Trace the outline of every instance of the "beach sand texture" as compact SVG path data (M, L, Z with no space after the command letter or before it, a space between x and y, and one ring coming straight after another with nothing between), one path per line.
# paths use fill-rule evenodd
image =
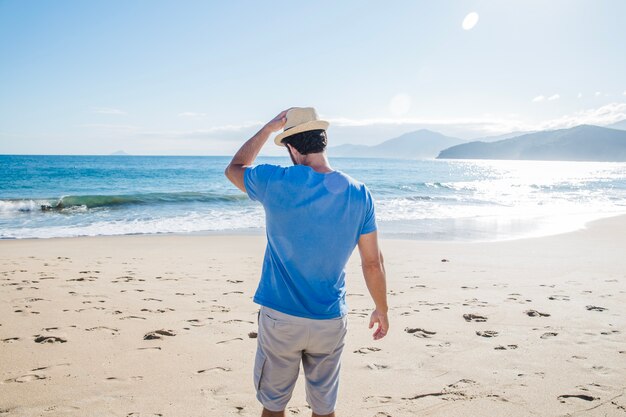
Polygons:
M626 216L594 222L585 230L557 236L492 243L460 243L381 240L387 269L391 327L388 337L374 343L367 325L372 306L355 252L347 268L349 331L343 357L338 416L626 416ZM265 236L157 235L0 241L0 416L173 416L258 416L261 409L253 394L252 367L254 359L257 305L251 300L258 281L265 244ZM287 416L309 416L301 378L288 408Z

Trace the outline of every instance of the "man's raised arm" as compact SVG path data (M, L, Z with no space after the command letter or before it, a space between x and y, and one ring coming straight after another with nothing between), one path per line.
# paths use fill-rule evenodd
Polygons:
M245 169L253 163L257 156L260 150L273 132L277 131L283 128L286 122L286 114L288 110L284 110L273 119L265 125L251 138L242 145L226 168L225 173L226 177L236 186L245 193L244 176Z
M386 275L384 265L383 257L378 245L377 230L373 232L361 235L358 242L359 253L361 257L362 269L366 284L372 298L375 304L375 309L371 316L369 328L372 328L377 322L378 326L373 335L375 340L380 339L386 335L388 331L389 325L387 313L388 309L386 293Z

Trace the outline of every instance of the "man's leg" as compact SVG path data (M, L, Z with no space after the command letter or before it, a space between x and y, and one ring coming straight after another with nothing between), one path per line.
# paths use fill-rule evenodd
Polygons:
M285 417L285 411L276 412L270 411L264 408L261 417ZM333 412L330 414L321 415L313 413L312 412L312 417L335 417L335 413Z
M262 413L261 417L285 417L285 410L277 412L270 411L264 408Z
M255 360L254 381L258 399L264 407L262 416L276 416L280 417L285 415L284 411L291 396L298 376L303 347L306 341L307 333L306 327L293 322L289 316L262 306L260 313L259 322L259 330L257 338L257 352Z
M316 320L309 325L310 332L309 343L303 353L302 361L306 379L305 389L307 401L311 407L313 417L333 417L338 393L340 365L340 360L344 345L345 336L347 332L347 316L342 318L326 320Z

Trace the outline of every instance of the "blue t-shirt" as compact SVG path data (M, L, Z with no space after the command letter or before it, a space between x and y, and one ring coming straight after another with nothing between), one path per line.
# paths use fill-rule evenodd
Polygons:
M339 317L347 314L345 299L345 266L361 235L375 231L377 227L373 200L366 186L341 172L319 173L304 164L287 167L268 164L245 168L244 183L249 197L262 203L266 216L267 243L260 282L254 297L254 302L291 315L315 319L326 319Z

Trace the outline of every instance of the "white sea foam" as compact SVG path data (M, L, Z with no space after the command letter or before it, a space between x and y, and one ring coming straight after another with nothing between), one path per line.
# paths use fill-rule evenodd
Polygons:
M234 210L228 213L218 210L209 210L205 212L193 212L180 216L156 218L141 218L93 221L85 224L80 224L36 227L36 228L25 227L6 230L0 230L0 238L42 238L88 236L169 233L187 233L207 231L218 231L239 230L264 227L264 215L260 207L253 210Z

